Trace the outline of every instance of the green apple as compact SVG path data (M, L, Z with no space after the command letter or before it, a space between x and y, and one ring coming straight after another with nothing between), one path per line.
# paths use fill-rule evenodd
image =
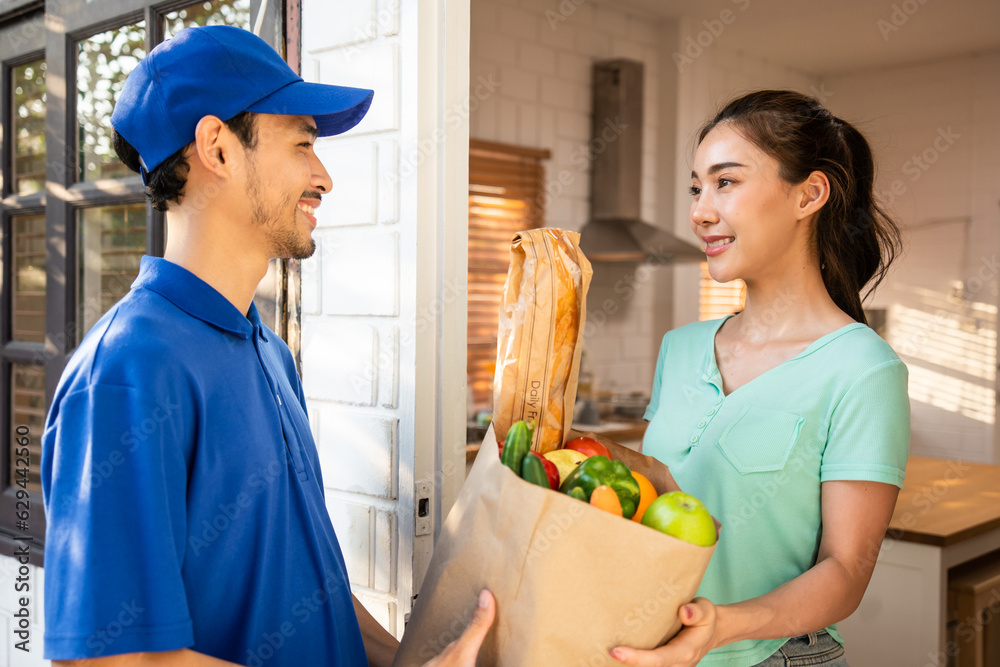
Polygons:
M687 542L701 546L710 546L715 544L717 536L713 518L703 503L692 495L679 491L673 491L661 495L649 505L642 519L642 524Z

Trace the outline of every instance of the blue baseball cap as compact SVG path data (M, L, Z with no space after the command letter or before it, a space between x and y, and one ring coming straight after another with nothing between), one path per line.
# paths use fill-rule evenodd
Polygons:
M373 97L373 90L304 82L270 45L250 32L231 26L202 26L184 29L172 38L156 46L128 75L111 116L111 123L117 132L137 150L143 170L148 173L173 154L194 141L197 123L205 116L213 115L225 121L245 111L272 114L313 116L321 136L335 135L351 129L365 116Z

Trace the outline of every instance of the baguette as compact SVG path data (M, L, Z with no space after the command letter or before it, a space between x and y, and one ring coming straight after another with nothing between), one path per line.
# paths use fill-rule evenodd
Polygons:
M498 328L498 349L494 391L494 431L502 439L515 421L533 419L537 425L532 445L534 451L544 453L561 447L572 422L582 346L581 322L585 321L586 293L592 273L589 262L579 249L577 233L554 229L538 229L516 234L511 245L511 263L504 289Z

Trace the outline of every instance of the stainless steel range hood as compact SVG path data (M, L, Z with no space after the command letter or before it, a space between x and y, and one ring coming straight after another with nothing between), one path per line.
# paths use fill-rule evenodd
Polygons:
M643 63L624 59L598 62L594 65L592 138L589 147L592 158L590 219L581 231L581 248L591 261L643 261L648 259L661 262L704 261L704 252L693 243L641 220L641 171L642 153Z

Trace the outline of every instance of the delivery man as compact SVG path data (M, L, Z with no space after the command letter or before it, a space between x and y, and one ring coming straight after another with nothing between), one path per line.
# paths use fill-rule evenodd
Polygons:
M251 300L271 258L307 258L314 252L315 212L332 181L312 148L317 137L342 133L357 124L369 108L373 91L303 82L264 41L236 27L190 27L154 49L128 77L111 118L116 151L127 166L141 174L153 206L166 211L167 237L164 258L144 257L131 291L92 328L72 357L56 390L43 437L42 480L48 522L45 555L45 658L73 665L162 665L337 666L390 665L397 643L352 596L343 557L325 506L322 474L293 357L284 342L262 322ZM472 665L494 615L494 598L484 590L466 632L430 665Z

